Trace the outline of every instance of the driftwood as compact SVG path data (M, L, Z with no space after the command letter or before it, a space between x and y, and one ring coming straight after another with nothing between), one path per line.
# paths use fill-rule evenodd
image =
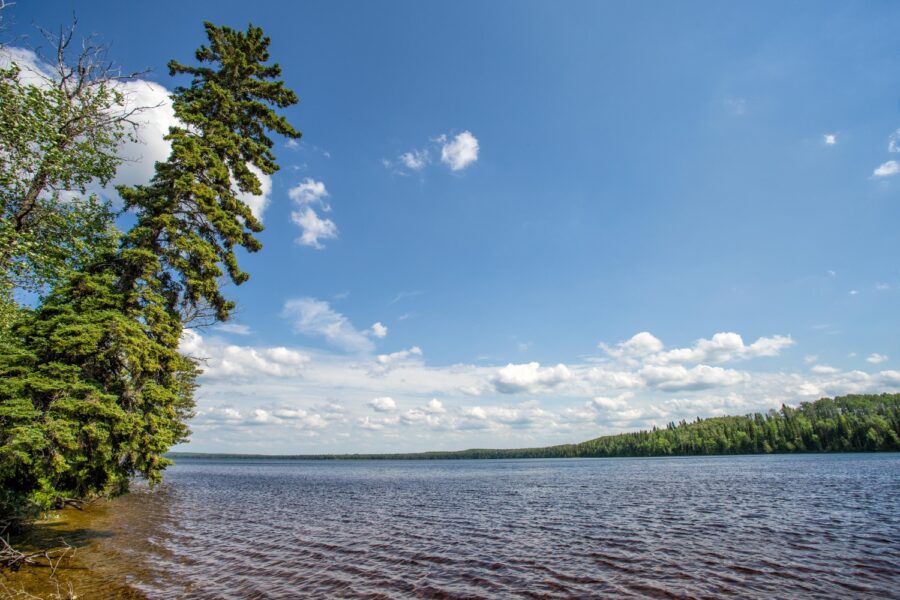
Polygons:
M59 582L54 579L56 591L47 596L39 596L32 594L27 591L23 587L19 589L14 589L0 581L0 598L7 600L77 600L78 598L70 581L66 590L62 590Z
M63 509L70 506L75 508L78 510L82 510L87 501L78 499L70 498L57 497L54 503L53 508L59 510Z
M49 568L51 577L55 576L57 570L62 560L69 555L74 555L75 549L61 539L62 546L54 548L43 549L31 552L23 552L11 546L6 538L0 536L0 567L17 571L24 565L36 566Z

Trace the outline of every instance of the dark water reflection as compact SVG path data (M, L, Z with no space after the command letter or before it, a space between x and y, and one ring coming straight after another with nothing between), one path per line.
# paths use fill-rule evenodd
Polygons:
M67 519L57 529L77 531L78 559L60 577L73 582L81 597L216 598L371 597L375 598L584 597L900 597L900 454L775 457L579 460L404 462L233 461L183 460L168 473L167 484L151 492L145 490Z

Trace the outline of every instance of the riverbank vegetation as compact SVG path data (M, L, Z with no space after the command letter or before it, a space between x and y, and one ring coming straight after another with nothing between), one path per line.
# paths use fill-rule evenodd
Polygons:
M512 449L472 449L459 451L394 454L374 454L271 456L266 458L299 459L479 459L684 456L824 452L867 452L900 451L900 394L852 395L801 403L797 408L784 405L781 409L741 416L716 417L669 423L667 427L600 437L580 443L536 448ZM264 458L259 456L173 453L173 457L185 456L219 458Z
M224 281L241 284L249 278L238 266L236 250L259 251L261 223L241 197L263 192L257 173L272 174L278 169L270 133L297 139L300 135L277 110L297 103L297 95L283 84L279 65L269 63L269 40L257 26L241 31L206 23L207 44L196 50L197 66L170 61L168 73L185 83L170 96L178 124L166 136L172 151L146 184L116 187L123 204L116 206L88 191L110 181L121 161L116 152L121 142L134 136L136 109L128 109L119 84L121 79L105 60L105 51L90 44L72 44L71 29L54 39L57 63L35 76L35 68L12 61L0 71L0 407L0 530L49 508L72 504L93 496L123 494L136 475L155 483L170 460L163 453L188 437L198 363L178 351L184 327L228 320L235 305L220 292ZM130 228L123 231L116 226L127 211Z

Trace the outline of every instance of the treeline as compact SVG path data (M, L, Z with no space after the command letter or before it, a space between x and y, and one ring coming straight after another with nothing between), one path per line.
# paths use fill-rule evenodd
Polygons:
M780 409L740 416L717 417L669 423L667 427L622 434L599 437L582 443L523 449L473 449L451 452L433 452L398 454L317 455L266 457L288 459L391 459L395 460L553 458L598 457L639 457L833 452L867 452L900 451L900 394L852 395L802 403L796 408L785 405ZM262 458L244 455L218 455L176 454L172 456L200 456L223 458Z

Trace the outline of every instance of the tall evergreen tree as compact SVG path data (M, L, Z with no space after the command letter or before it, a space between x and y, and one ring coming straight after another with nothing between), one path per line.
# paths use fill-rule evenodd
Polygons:
M253 25L243 32L206 23L209 44L196 51L197 67L170 62L171 75L191 75L191 85L174 90L173 105L181 124L167 134L173 148L167 161L157 164L155 177L145 186L119 188L119 192L136 215L136 225L120 238L108 236L92 261L55 287L39 308L13 328L16 344L0 349L0 515L19 510L27 503L42 505L61 497L82 497L105 492L124 492L134 474L157 482L167 462L162 453L188 436L187 419L192 413L197 364L177 351L185 320L204 312L217 321L227 319L234 304L220 292L220 278L226 273L236 285L249 278L237 265L235 246L254 252L262 247L254 235L263 228L239 194L260 194L260 183L250 166L269 175L277 170L269 131L297 139L300 134L275 110L298 102L295 94L283 85L278 65L267 65L269 39Z
M254 235L262 230L262 224L240 197L240 193L261 194L260 182L250 166L268 175L279 169L271 149L273 144L268 131L292 138L301 136L274 108L283 108L298 102L297 96L280 81L280 65L267 65L269 40L258 27L249 26L246 33L205 23L209 44L195 52L201 66L188 66L172 60L169 64L170 75L191 75L191 85L177 88L173 100L174 112L183 125L171 129L167 138L173 146L169 160L158 165L150 185L118 188L128 207L137 211L137 224L125 237L122 256L127 265L120 284L132 307L138 300L134 294L136 281L152 273L159 279L172 310L180 310L185 317L193 317L198 309L209 308L213 319L226 320L234 304L223 297L218 283L224 269L235 284L242 284L249 276L239 268L234 249L236 245L254 253L262 247Z

